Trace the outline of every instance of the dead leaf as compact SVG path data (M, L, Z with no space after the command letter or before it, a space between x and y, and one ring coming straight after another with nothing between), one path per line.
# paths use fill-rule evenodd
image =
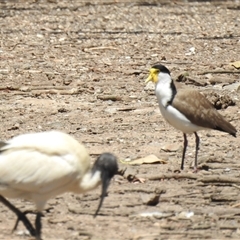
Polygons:
M236 68L236 69L240 69L240 61L237 61L230 64Z
M167 162L166 160L160 159L156 156L152 154L150 155L149 155L143 158L136 159L131 161L121 160L120 161L125 164L135 165L148 164L152 164L157 163L166 164Z
M180 149L180 145L178 144L167 144L165 145L160 149L166 152L175 152L179 150Z
M144 178L140 178L135 175L129 174L126 176L126 178L129 182L138 183L145 183L145 179Z
M137 183L145 183L145 178L139 177L136 176L137 172L135 171L137 170L130 166L127 168L123 169L119 169L117 174L124 177L125 178L130 182Z

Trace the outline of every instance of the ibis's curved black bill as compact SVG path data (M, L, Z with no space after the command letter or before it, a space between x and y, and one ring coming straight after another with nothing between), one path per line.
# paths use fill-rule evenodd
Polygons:
M109 185L111 179L106 179L108 180L104 180L106 181L102 183L102 192L100 197L100 201L97 209L94 215L94 219L96 217L102 205L104 199L107 193L107 189Z
M94 217L96 217L102 205L104 199L107 193L107 190L111 180L113 176L117 173L118 169L117 159L116 158L113 154L109 153L104 153L100 155L95 163L94 169L98 169L101 173L102 189L99 205L94 215Z

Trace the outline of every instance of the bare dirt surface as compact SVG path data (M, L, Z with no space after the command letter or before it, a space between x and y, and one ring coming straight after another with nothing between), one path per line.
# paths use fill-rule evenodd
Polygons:
M218 131L203 131L199 133L201 140L199 155L199 164L205 168L194 175L190 167L194 158L195 139L190 135L184 171L179 172L181 159L183 138L182 134L167 124L161 116L152 86L144 83L149 68L155 63L160 62L170 69L178 87L198 89L208 97L225 117L239 130L239 99L240 71L229 64L240 59L240 8L239 1L130 1L59 1L0 1L0 97L1 139L6 140L21 133L43 131L55 129L67 132L83 143L88 148L93 161L101 152L108 151L115 153L118 157L121 170L126 168L125 177L115 176L98 217L92 218L99 201L100 188L85 195L65 194L49 201L44 211L43 226L43 239L96 240L148 240L171 239L240 239L240 157L239 139ZM5 206L0 205L0 240L33 239L26 235L24 226L20 223L16 232L10 233L16 218ZM127 159L131 160L148 156L153 153L160 159L165 160L167 164L147 164L134 166L120 163ZM11 202L22 210L34 209L34 205L28 201L11 199ZM34 216L29 215L30 220L34 222Z

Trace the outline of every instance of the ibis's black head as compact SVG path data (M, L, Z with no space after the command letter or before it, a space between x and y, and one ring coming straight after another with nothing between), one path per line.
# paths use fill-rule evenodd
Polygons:
M170 72L168 68L161 64L157 64L153 66L152 65L152 69L157 69L160 71L158 72L167 73L170 75Z
M93 171L100 171L101 173L102 188L102 192L100 202L97 210L94 216L95 218L98 213L101 207L109 185L110 181L114 175L118 172L118 168L117 159L113 154L109 153L104 153L100 155L96 161L93 167Z

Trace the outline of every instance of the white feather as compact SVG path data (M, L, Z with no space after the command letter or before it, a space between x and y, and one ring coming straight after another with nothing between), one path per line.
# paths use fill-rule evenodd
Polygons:
M84 146L79 143L73 138L66 134L59 132L51 131L53 132L47 132L21 135L14 138L7 142L8 144L0 150L3 150L0 155L0 194L6 197L15 198L19 197L35 201L38 212L43 210L43 208L47 200L53 196L69 191L80 193L90 190L96 187L100 184L100 173L96 173L93 177L90 171L90 161L89 156Z

